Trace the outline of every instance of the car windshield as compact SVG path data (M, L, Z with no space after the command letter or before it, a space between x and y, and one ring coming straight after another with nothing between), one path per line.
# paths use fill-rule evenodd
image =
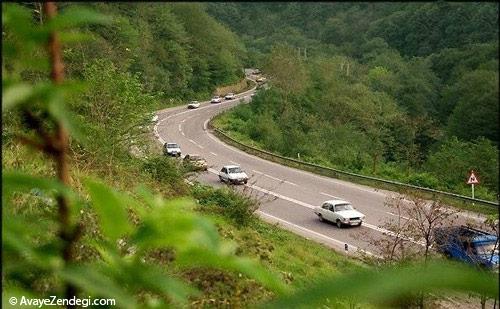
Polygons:
M218 99L219 97L220 96L217 96L213 97L213 99Z
M485 243L477 246L476 247L477 253L480 254L490 254L495 253L493 254L497 255L499 254L499 250L498 245L495 249L495 243Z
M167 144L167 148L178 148L178 145L176 144Z
M233 167L235 168L230 168L228 169L229 173L241 173L241 169L238 167Z
M335 206L335 211L354 210L353 209L352 205L348 204L339 204Z
M199 102L197 101L191 101L190 104L196 104Z

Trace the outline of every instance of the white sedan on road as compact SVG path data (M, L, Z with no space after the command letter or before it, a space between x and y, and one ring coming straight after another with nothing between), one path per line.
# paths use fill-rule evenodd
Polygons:
M222 101L221 97L219 96L215 96L211 99L211 103L221 103Z
M191 109L195 109L200 107L200 103L197 101L192 101L188 104L188 108Z
M225 99L227 100L231 100L235 98L236 97L234 93L229 93L225 95Z
M219 173L219 181L224 182L232 184L239 184L243 183L246 184L248 180L248 176L247 175L239 166L235 165L227 165L222 168Z
M313 212L319 217L320 221L329 221L335 223L340 228L345 225L357 226L361 226L361 225L365 218L365 215L355 210L353 206L349 202L342 200L328 200L330 201L325 201L321 207L316 207Z

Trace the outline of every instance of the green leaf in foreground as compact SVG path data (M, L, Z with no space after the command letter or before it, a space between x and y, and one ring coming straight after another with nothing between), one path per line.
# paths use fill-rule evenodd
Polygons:
M82 289L82 290L104 298L111 298L116 300L116 305L121 308L137 308L134 298L114 282L105 275L99 272L96 265L88 266L80 266L72 265L60 272L61 277Z
M118 193L104 185L95 181L87 180L86 185L91 196L92 204L97 212L103 233L108 237L114 240L130 231L131 230L131 226L128 220L126 209L126 205Z
M330 300L352 298L360 302L381 303L399 298L419 291L424 292L448 291L473 292L494 298L498 298L498 293L499 284L497 275L481 272L462 264L457 263L432 261L427 265L421 264L405 267L396 267L379 270L364 270L357 273L352 273L337 277L321 280L310 287L292 295L281 298L264 306L266 308L288 308L306 305L310 306L321 303L327 298Z

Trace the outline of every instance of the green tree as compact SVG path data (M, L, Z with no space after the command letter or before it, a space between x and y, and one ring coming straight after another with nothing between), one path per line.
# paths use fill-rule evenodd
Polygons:
M498 72L480 70L476 70L465 75L450 89L449 100L456 100L456 106L449 118L448 123L447 132L449 136L454 135L462 139L470 141L482 136L494 141L498 141L499 136L498 123L499 103L498 98L499 90L498 86L499 78Z

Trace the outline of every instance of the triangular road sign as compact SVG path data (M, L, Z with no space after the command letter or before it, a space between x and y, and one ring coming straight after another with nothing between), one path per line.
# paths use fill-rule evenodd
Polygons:
M473 170L471 170L470 174L467 181L467 184L477 184L479 183L479 179L476 176Z

